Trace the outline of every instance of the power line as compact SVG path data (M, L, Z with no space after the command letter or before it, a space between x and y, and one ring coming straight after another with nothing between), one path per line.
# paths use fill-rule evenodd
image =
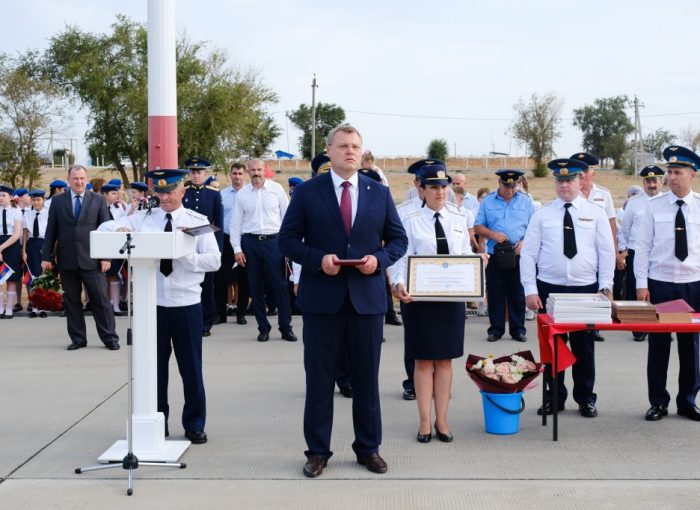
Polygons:
M461 117L432 116L426 115L417 115L393 113L360 111L352 110L347 110L348 113L353 113L380 116L427 119L444 120L482 121L511 121L513 118L483 118Z

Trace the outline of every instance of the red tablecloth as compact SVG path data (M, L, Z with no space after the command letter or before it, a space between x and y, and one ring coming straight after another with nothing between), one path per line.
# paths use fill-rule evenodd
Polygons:
M561 335L572 331L593 330L608 330L658 333L663 332L678 332L685 333L700 332L700 323L622 323L600 324L572 323L555 323L549 314L538 314L537 319L538 336L541 362L553 364L555 335ZM558 344L557 348L558 354L558 361L557 365L558 371L562 371L571 366L576 359L561 338L557 337ZM694 314L695 317L700 317L700 314Z

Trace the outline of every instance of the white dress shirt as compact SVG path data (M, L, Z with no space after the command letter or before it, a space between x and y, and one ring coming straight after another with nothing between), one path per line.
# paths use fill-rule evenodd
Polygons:
M156 286L157 306L176 307L192 305L201 302L201 289L200 285L204 278L206 272L213 272L219 269L221 261L221 256L216 239L213 233L208 233L196 237L196 253L177 259L173 259L173 271L167 278L156 268ZM126 227L134 231L143 232L163 232L167 221L166 212L159 208L155 208L151 211L143 211L101 224L97 230L101 231L114 232L120 227ZM207 217L193 210L187 209L182 206L171 212L173 231L179 227L192 227L210 224ZM159 261L153 263L158 265Z
M280 184L270 180L265 180L263 185L258 189L254 188L251 183L244 186L237 194L235 207L232 212L230 227L230 241L235 254L241 252L241 234L272 235L278 233L289 203L286 193Z
M563 236L564 201L558 198L542 207L533 214L524 237L520 257L521 282L526 296L538 293L536 279L550 284L566 286L586 286L598 281L599 289L612 288L615 265L615 252L610 223L603 209L589 201L580 195L573 201L569 211L574 224L577 253L571 260L563 254L564 241Z
M351 225L353 224L357 213L358 195L358 182L359 180L357 172L347 180L350 184L349 191L351 200L352 210ZM342 185L345 179L336 174L331 168L330 172L334 189L339 206L340 204L343 189Z
M636 250L636 244L639 233L640 222L644 214L645 209L649 200L653 198L645 194L640 194L629 199L625 207L621 225L622 235L625 241L627 248Z
M33 232L34 220L37 215L37 211L32 210L26 212L23 217L22 224L22 228L28 230L28 238L33 238ZM44 206L38 214L39 237L44 239L48 218L48 209Z
M646 202L646 206L640 218L635 250L634 269L638 289L648 287L648 278L660 281L676 283L686 283L700 281L700 193L691 192L682 199L685 203L682 208L685 221L688 246L688 255L684 262L675 257L675 219L679 206L675 203L680 198L670 192L655 197Z
M437 251L437 244L435 230L435 211L426 206L402 219L408 240L408 247L405 255L389 268L390 281L394 284L401 283L406 285L406 278L408 255L435 255ZM447 239L450 255L463 255L472 254L466 216L464 213L444 207L440 212L440 221Z
M615 218L616 214L613 200L609 190L603 187L592 184L591 190L588 197L588 201L595 204L604 209L608 219Z
M3 211L6 211L5 215L6 219L7 235L13 235L16 231L16 226L15 224L18 219L19 223L19 232L21 235L22 214L19 208L9 206L5 208L0 207L0 235L3 235L2 224L2 217Z

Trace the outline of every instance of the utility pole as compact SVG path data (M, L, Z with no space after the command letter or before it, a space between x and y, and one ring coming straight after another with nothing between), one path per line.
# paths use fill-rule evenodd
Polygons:
M645 107L640 102L635 94L634 101L635 127L634 136L635 157L634 158L634 174L639 176L641 159L644 152L643 139L641 128L641 122L639 110L640 106Z
M311 122L311 142L310 159L312 159L315 155L316 119L316 113L315 92L316 87L317 89L316 77L314 73L314 76L311 87L312 89L312 99Z

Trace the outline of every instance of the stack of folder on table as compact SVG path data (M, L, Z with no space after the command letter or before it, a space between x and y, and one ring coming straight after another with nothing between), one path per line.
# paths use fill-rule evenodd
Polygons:
M621 323L657 323L657 315L656 306L646 301L612 301L612 311L613 317Z
M602 294L583 294L553 293L548 296L546 307L547 312L552 318L555 323L574 323L601 324L612 323L611 312L611 302Z
M679 299L657 304L656 303L655 308L659 323L689 323L693 322L693 309L684 299Z

